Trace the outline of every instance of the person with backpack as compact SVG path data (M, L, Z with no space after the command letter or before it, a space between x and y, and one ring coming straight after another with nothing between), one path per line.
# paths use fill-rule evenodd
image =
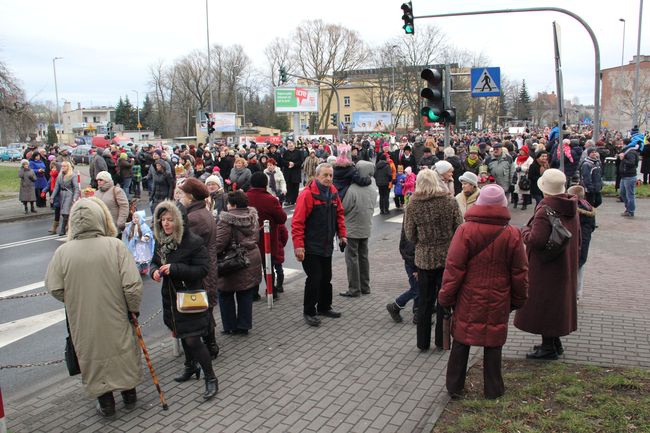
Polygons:
M602 196L601 192L603 187L601 161L599 153L596 147L591 147L586 150L587 155L580 168L580 172L581 184L584 189L586 200L596 209L602 202Z

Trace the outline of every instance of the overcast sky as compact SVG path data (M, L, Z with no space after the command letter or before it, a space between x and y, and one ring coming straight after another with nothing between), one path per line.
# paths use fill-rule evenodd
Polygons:
M148 90L149 66L160 59L170 62L194 49L206 49L205 0L113 0L109 2L32 0L0 0L0 57L21 81L30 99L42 101L55 99L52 57L64 57L57 64L59 98L84 105L115 105L120 95L127 94L135 104L135 89L142 95ZM539 91L553 91L555 87L552 35L552 23L555 19L562 27L563 70L566 100L577 96L581 103L593 103L594 51L589 35L578 22L563 14L545 12L415 20L415 27L430 23L438 26L456 46L485 54L491 60L489 66L500 66L502 74L513 80L526 79L532 97ZM302 20L318 18L356 30L367 43L374 45L403 34L400 0L258 0L210 1L210 42L224 45L241 44L258 69L264 67L263 49L274 37L287 37ZM636 54L639 11L639 0L566 0L562 1L502 0L412 0L415 15L494 9L546 6L562 7L578 14L593 27L600 46L601 68L617 67L621 61L623 25L618 18L626 19L625 64ZM645 4L641 54L650 54L650 4Z

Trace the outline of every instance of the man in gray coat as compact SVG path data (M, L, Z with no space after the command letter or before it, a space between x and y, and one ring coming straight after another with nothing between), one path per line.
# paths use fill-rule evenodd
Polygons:
M339 293L343 297L358 297L362 294L370 294L369 262L368 257L368 241L371 231L372 219L377 201L378 193L374 178L374 164L362 160L356 164L360 177L371 177L371 185L363 186L352 184L349 188L342 202L345 216L345 222L348 232L348 240L345 254L348 282L348 291Z
M97 174L103 171L108 171L108 167L102 155L97 154L96 149L91 149L89 151L92 155L89 162L89 172L91 187L97 189L98 187L96 179Z
M496 143L492 146L493 152L492 156L487 163L489 173L494 179L495 183L503 188L507 198L509 197L510 192L510 188L512 184L514 171L513 164L513 160L507 152L504 152L502 143Z

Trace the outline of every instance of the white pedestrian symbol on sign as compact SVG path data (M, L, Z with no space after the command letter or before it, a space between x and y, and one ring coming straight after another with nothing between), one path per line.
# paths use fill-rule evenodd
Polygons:
M493 79L487 69L484 69L481 75L481 79L477 81L475 86L473 90L476 93L491 92L496 90L497 88Z

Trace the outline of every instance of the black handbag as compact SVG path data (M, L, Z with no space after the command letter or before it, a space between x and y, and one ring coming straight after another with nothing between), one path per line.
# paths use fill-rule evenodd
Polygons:
M523 174L522 174L519 179L518 184L519 189L523 191L529 191L531 187L531 182L527 175Z
M80 368L78 360L74 346L71 338L70 333L69 325L66 310L66 326L68 333L66 338L65 353L65 362L70 376L74 376L80 374Z
M228 249L221 253L217 258L217 262L218 274L222 276L226 276L245 268L250 265L250 261L247 256L247 249L238 242L236 238L236 230L232 227L231 239L231 243Z
M560 256L565 249L568 242L572 237L572 233L562 224L561 220L555 211L548 206L543 206L551 224L551 232L544 248L541 253L541 258L542 262L551 262Z

